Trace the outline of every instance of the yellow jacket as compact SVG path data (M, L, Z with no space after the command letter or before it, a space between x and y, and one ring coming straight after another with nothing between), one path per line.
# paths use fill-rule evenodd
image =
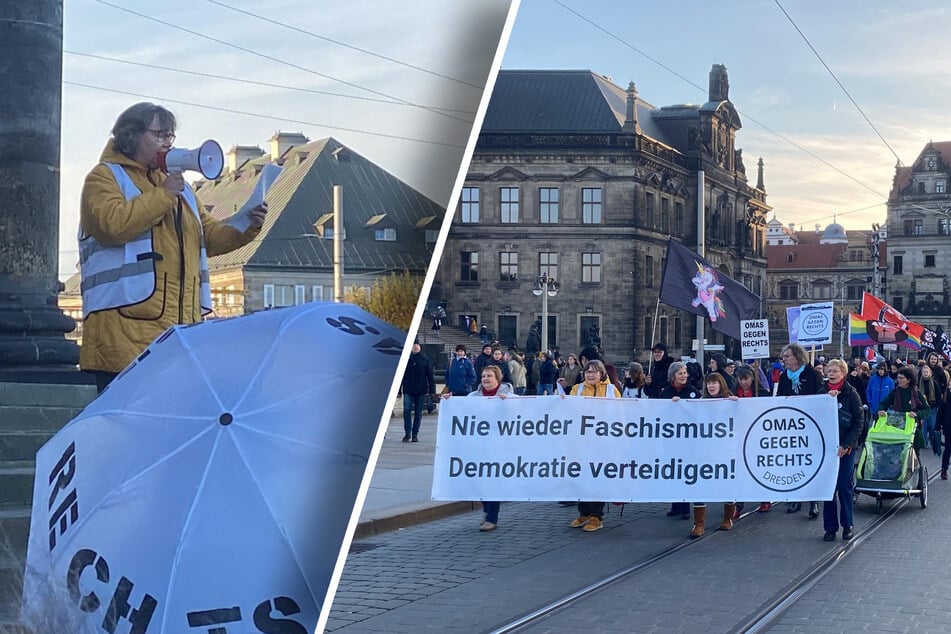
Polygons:
M200 322L200 234L197 218L183 202L181 218L181 243L177 226L178 199L161 188L165 175L161 170L151 170L114 149L111 139L101 154L100 163L114 163L123 167L142 194L127 201L109 168L102 164L95 166L85 179L80 202L80 220L82 232L106 246L118 246L135 239L151 227L153 250L162 257L155 262L156 281L154 294L144 301L130 306L94 312L86 317L79 364L83 369L120 372L159 335L174 324ZM201 224L208 256L225 253L248 243L260 232L253 227L243 234L231 227L215 220L202 208L199 200Z
M574 396L606 397L609 389L613 391L615 397L620 397L616 389L608 377L595 386L590 386L586 383L582 382L573 386L570 394Z

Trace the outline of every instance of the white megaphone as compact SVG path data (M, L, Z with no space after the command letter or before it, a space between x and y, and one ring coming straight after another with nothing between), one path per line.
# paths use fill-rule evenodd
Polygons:
M206 140L196 149L184 149L174 148L158 154L158 166L167 173L189 171L196 171L201 173L205 178L213 180L221 175L224 165L224 158L221 146L215 140Z

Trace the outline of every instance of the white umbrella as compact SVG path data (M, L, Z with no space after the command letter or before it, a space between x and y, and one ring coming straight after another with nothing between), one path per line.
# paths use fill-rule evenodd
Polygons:
M345 533L406 335L353 305L314 303L237 318L172 328L160 337L93 402L37 453L31 532L24 585L23 620L40 631L175 632L269 632L295 634L313 631ZM69 629L60 629L49 620L70 619Z

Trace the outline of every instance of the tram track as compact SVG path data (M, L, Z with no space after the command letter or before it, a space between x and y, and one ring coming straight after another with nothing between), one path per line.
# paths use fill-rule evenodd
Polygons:
M853 540L838 545L785 587L768 599L757 609L739 620L729 630L730 634L742 634L763 632L825 577L846 557L860 546L901 509L910 503L913 498L907 496L874 517ZM530 626L535 625L581 601L594 595L610 586L655 568L659 564L688 549L694 548L719 532L711 530L701 537L680 543L657 552L512 620L497 626L488 631L492 634L507 634L525 631ZM742 514L736 522L741 522L757 512L753 509ZM939 476L936 472L928 477L929 484Z

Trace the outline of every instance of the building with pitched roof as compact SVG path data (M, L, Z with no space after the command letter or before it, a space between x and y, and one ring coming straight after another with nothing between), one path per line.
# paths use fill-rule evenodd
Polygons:
M833 349L838 352L841 327L846 323L848 312L860 312L863 291L874 292L876 275L882 283L887 262L887 229L879 228L877 239L874 230L847 230L835 221L823 229L817 223L812 230L796 230L794 224L784 225L774 217L767 224L767 265L766 283L763 294L774 352L788 341L786 308L809 303L833 301L840 329L833 335ZM843 354L849 348L846 333L842 341ZM877 241L878 260L873 257ZM861 352L856 350L848 353L854 356Z
M531 325L541 317L541 300L531 292L539 275L559 281L560 292L549 300L548 341L563 352L576 351L589 342L593 326L598 328L606 355L619 360L644 355L655 340L668 343L672 355L689 354L696 329L694 316L657 303L667 241L672 236L693 249L697 245L698 166L705 171L706 256L726 274L753 289L759 289L765 276L765 226L767 206L761 161L756 186L748 182L741 151L734 146L741 121L730 99L726 67L714 64L707 103L656 107L641 98L633 82L624 90L608 78L588 70L510 70L499 73L429 301L443 301L454 324L470 315L489 326L503 344L524 348ZM707 341L714 344L724 338L708 329Z
M939 326L945 331L951 330L951 239L951 195L947 192L951 181L951 142L929 142L910 166L897 166L887 205L887 223L890 236L889 255L889 282L886 300L913 321L935 328Z
M264 165L270 163L282 166L281 174L267 192L268 215L259 237L244 247L209 259L211 284L216 314L223 316L317 300L333 300L333 185L340 185L343 191L344 287L370 287L378 277L405 270L420 276L426 272L444 209L391 174L333 138L311 141L299 133L277 132L263 151L255 146L235 146L226 153L227 170L218 180L196 183L197 195L207 210L217 219L226 219L242 206L258 183Z

